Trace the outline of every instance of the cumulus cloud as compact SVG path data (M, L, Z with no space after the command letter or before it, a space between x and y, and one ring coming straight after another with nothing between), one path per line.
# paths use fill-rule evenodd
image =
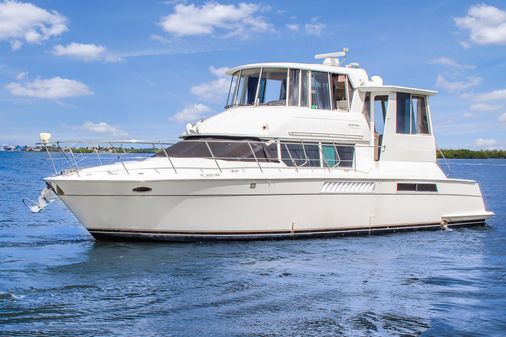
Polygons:
M203 118L205 114L211 111L209 107L203 104L199 103L194 103L187 106L182 110L174 115L171 119L172 121L181 122L192 122Z
M498 110L502 108L500 105L497 105L485 103L476 103L470 105L470 109L476 111L483 111L485 112L494 111Z
M73 42L65 46L59 44L54 47L52 53L58 56L64 56L81 60L86 61L93 61L100 60L108 62L116 62L121 60L121 58L108 53L105 47L100 45L90 44L85 44Z
M470 7L466 16L464 17L454 18L455 23L458 28L470 31L469 32L469 41L472 43L485 45L486 44L506 44L506 11L500 9L486 4L479 4Z
M59 99L79 96L92 95L93 93L86 85L78 81L56 77L48 79L36 79L31 82L14 82L8 83L5 87L12 95L48 99Z
M495 139L487 139L479 138L475 140L475 145L480 148L493 148L497 143Z
M500 90L496 90L485 93L480 94L476 96L475 96L474 100L482 102L487 101L506 100L506 89L498 89Z
M436 86L449 91L452 92L462 91L471 88L478 86L481 82L481 78L477 77L468 77L466 81L451 81L447 80L444 76L439 74L437 77Z
M55 11L48 11L32 4L15 1L6 0L0 3L0 41L8 41L13 50L19 49L23 43L39 43L52 37L57 36L68 30L65 17Z
M287 24L286 27L291 31L299 31L300 27L298 24Z
M446 57L440 57L431 60L430 63L435 64L437 64L454 68L459 69L474 69L475 67L476 66L472 65L460 63L450 58Z
M271 25L260 16L255 15L263 10L263 7L257 4L247 3L241 3L237 5L231 4L221 4L217 2L208 2L201 6L197 6L193 4L188 5L180 3L175 6L172 14L161 18L159 24L166 32L174 34L178 36L203 35L207 35L212 34L219 30L229 36L242 35L249 31L258 32L263 32L271 30Z
M309 35L320 36L326 26L326 25L317 21L317 18L313 18L312 22L310 23L305 24L304 27L305 33Z
M498 118L498 122L502 124L505 124L506 126L506 113L502 113Z
M118 128L107 123L103 122L94 123L90 121L88 121L77 127L79 129L99 134L106 134L116 136L123 136L127 134L126 132Z
M224 98L228 92L230 84L230 80L226 74L229 69L228 67L215 68L212 65L209 69L211 73L215 75L217 79L210 82L197 85L191 88L191 93L201 99L213 101L216 101Z

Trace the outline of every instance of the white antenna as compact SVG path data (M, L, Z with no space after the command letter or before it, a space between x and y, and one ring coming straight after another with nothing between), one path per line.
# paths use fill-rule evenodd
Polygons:
M349 50L348 48L343 48L342 51L338 52L329 53L323 54L319 54L315 55L315 59L324 59L324 64L339 66L345 59ZM342 60L338 59L342 56Z

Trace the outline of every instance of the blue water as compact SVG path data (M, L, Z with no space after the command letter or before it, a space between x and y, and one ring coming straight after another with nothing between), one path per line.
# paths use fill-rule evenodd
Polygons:
M22 197L35 198L43 185L40 178L51 173L51 166L43 153L0 153L0 335L73 336L207 336L323 336L387 336L410 335L435 336L505 336L506 330L506 160L451 160L451 176L479 180L488 208L497 214L486 227L448 231L402 233L368 237L350 237L330 239L219 243L161 243L95 242L59 201L54 203L42 214L29 214L21 202Z

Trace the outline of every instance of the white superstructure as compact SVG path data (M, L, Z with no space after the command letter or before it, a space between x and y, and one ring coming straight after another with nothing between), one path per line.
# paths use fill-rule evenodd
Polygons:
M147 238L177 240L200 239L248 239L371 232L481 224L493 213L486 211L478 184L473 181L447 178L436 162L436 147L432 126L429 99L435 92L427 90L385 85L379 76L370 77L355 63L343 67L337 58L346 55L347 49L339 53L319 55L326 60L321 64L283 63L263 63L240 66L229 71L232 78L225 111L186 127L179 143L169 147L160 144L160 149L155 156L139 161L122 160L114 164L80 168L74 158L75 168L45 179L49 186L95 237ZM120 148L110 143L113 150Z

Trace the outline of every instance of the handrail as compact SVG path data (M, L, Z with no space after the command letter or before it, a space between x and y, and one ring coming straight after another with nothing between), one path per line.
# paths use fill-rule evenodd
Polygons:
M59 174L54 161L61 159L65 159L73 169L67 170L68 166L60 172L75 172L78 176L80 170L92 166L103 166L108 164L101 149L112 153L125 172L130 175L133 171L153 169L157 173L164 169L170 168L176 175L180 170L193 169L202 171L209 170L218 170L221 174L225 170L249 170L255 168L263 173L265 169L285 169L294 170L298 172L300 168L309 169L324 169L330 172L334 169L356 169L356 162L355 151L353 151L353 158L345 160L341 158L338 148L343 147L349 147L354 149L358 147L373 147L369 145L357 144L338 144L334 142L316 141L306 142L302 140L297 141L273 139L266 140L197 138L180 140L180 142L195 142L204 143L210 156L196 156L192 158L214 161L215 167L200 166L202 162L194 167L183 167L176 161L185 156L171 155L167 147L176 143L170 142L147 142L134 140L128 141L93 141L92 143L84 141L60 141L53 143L45 143L46 152L50 153L49 147L56 146L65 158L60 157L48 154L56 174ZM124 147L128 144L133 144L137 146L150 145L150 150L156 150L157 156L165 156L168 160L171 167L145 167L137 168L128 163L129 155ZM239 152L240 157L218 157L213 151L212 144L221 143L232 143L244 143L249 151L243 154ZM333 148L338 159L333 167L326 159L322 150L322 145L329 145ZM311 158L313 152L308 152L306 146L318 146L318 158ZM86 146L96 154L96 159L87 156L82 150ZM86 166L80 165L83 161L98 159L98 163ZM92 172L108 172L112 174L117 171L109 167L104 170L95 170ZM72 148L80 150L79 161L75 158ZM234 162L241 162L241 165L224 164ZM244 164L251 161L255 166ZM276 151L275 156L271 155L270 151ZM262 163L273 163L273 165L262 165ZM314 166L314 161L318 161L318 166ZM285 150L288 157L282 155ZM288 145L299 145L292 148ZM284 146L283 152L279 145ZM276 144L274 150L272 144ZM69 149L69 155L65 152Z

